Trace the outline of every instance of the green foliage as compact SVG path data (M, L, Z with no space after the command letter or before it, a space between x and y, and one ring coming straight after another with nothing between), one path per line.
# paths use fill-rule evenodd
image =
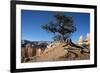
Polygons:
M43 25L42 26L43 29L49 32L51 32L55 34L57 36L54 36L54 40L56 40L63 41L63 42L67 40L65 39L68 39L72 34L73 33L76 31L76 28L73 22L73 17L67 16L62 13L55 13L54 18L56 19L52 21L47 24Z

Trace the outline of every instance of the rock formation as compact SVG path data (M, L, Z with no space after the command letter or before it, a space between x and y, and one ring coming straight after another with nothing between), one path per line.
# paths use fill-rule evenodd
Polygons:
M87 33L86 40L86 45L90 45L90 33Z
M54 43L52 44L56 46L52 48L53 47L50 47L44 51L44 53L40 55L37 59L37 61L53 61L58 59L58 58L63 56L67 54L68 52L68 51L64 49L63 44L58 45L58 43Z
M26 44L24 48L23 46L21 49L21 54L22 62L26 62L30 60L32 57L36 55L36 49L33 49L32 44L28 43L30 44Z
M82 34L79 38L78 43L79 45L83 45L84 42Z
M40 49L36 49L36 56L40 56L42 54L42 50L39 48Z
M44 61L59 61L64 60L62 61L67 60L76 60L89 59L90 57L90 33L87 33L86 39L84 40L82 35L80 36L77 44L72 42L71 39L70 39L65 42L53 42L49 44L45 43L38 44L34 44L32 47L32 44L29 43L25 45L26 46L21 48L22 52L21 50L22 54L21 53L22 57L22 60L20 61L24 62L22 61L27 62L37 62L41 61L39 62Z

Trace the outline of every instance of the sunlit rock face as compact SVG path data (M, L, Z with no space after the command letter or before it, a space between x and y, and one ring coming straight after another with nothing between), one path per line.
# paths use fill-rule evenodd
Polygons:
M85 45L90 45L90 33L87 33L86 38L84 41L82 34L79 38L78 43L80 45L87 44Z
M52 47L47 48L38 58L37 56L37 61L54 61L58 59L63 56L64 56L68 53L67 49L66 52L63 46L65 44L57 43L53 43L50 45L48 45ZM55 46L55 47L54 48L54 46Z
M26 46L28 57L32 57L33 55L33 49L31 44L27 44Z
M36 49L36 56L40 56L42 52L43 51L39 48L40 49Z
M87 33L86 40L86 45L90 45L90 33Z
M83 37L82 34L79 38L78 43L79 45L83 45L84 43Z

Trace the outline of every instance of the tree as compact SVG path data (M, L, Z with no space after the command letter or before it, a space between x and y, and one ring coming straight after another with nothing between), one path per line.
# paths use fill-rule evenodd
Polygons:
M61 36L59 35L55 35L53 38L53 40L57 42L57 41L61 41Z
M60 41L65 42L67 38L68 39L72 34L73 33L76 31L76 28L73 22L73 18L69 16L64 15L66 14L60 13L55 13L54 16L54 20L48 23L49 24L42 25L42 28L47 31L50 32L54 33L56 36L54 36L54 41L56 39Z

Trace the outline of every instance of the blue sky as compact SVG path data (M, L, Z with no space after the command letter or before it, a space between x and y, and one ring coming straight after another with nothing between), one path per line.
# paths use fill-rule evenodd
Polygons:
M45 24L53 20L54 19L53 14L54 16L54 12L50 11L43 11L27 10L21 10L21 32L22 38L21 36L22 40L38 41L49 41L54 40L51 38L55 35L54 34L46 32L46 31L41 28L41 25ZM83 35L84 39L86 38L86 35L89 31L90 33L90 14L88 13L84 13L68 12L63 13L68 16L72 16L74 21L75 26L76 24L77 31L74 33L73 34L71 37L72 41L76 42L80 36L81 35Z

